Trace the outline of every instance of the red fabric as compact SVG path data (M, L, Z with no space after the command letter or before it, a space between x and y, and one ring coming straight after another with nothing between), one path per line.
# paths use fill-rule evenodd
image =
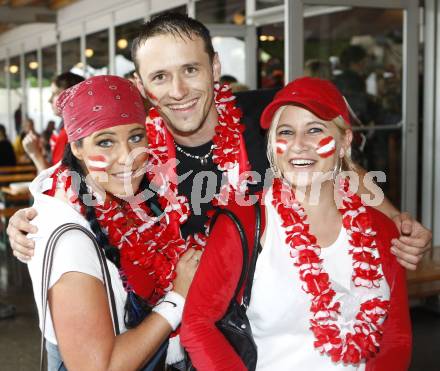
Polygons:
M218 329L215 324L225 313L235 290L242 269L242 249L239 235L235 226L228 217L220 214L210 235L208 244L193 281L195 285L191 287L186 300L180 336L181 342L190 354L191 360L198 371L208 370L212 371L223 370L247 370L241 360ZM254 241L255 223L255 211L254 206L244 207L234 206L227 206L244 224L247 240ZM239 295L241 300L242 292ZM250 251L253 246L249 246Z
M55 140L54 146L52 150L52 165L54 165L60 161L63 157L64 152L65 148L68 143L68 140L66 131L63 127L60 131Z
M181 337L182 343L187 350L197 370L201 371L208 370L212 371L227 370L245 370L244 364L214 324L224 315L234 291L241 269L241 247L239 243L239 237L232 224L226 217L220 216L212 231L202 259L188 294L182 320ZM391 239L399 235L393 222L384 215L375 209L367 208L372 216L374 227L377 232L377 243L383 262L383 271L391 290L390 305L390 311L384 326L384 334L379 352L376 357L368 361L366 365L366 371L394 370L392 371L408 370L411 354L411 332L406 285L405 271L391 254L389 250ZM249 208L243 207L239 208L233 207L232 211L236 212L246 229L254 225L254 214ZM247 231L248 236L253 231Z
M92 77L63 91L57 100L57 105L62 113L63 119L69 142L76 141L89 135L99 130L120 125L137 123L144 124L146 117L146 113L141 96L134 84L127 80L117 76L106 75Z
M384 330L379 352L375 358L369 360L366 365L366 371L387 371L391 370L395 371L408 370L410 364L412 347L412 341L411 322L409 312L408 296L406 282L406 272L396 259L390 252L391 240L399 236L396 226L391 220L379 211L369 207L368 210L372 216L373 228L377 231L378 237L378 247L382 260L382 264L384 275L391 289L390 306L388 317L384 324Z
M246 148L245 141L241 132L240 135L240 140L239 161L239 170L240 174L251 170Z
M267 130L270 126L275 112L282 106L290 104L296 104L304 107L322 119L328 121L332 120L339 116L343 118L348 125L350 125L349 112L347 104L342 95L334 84L327 80L309 77L303 77L294 80L288 84L276 94L273 100L264 110L261 117L261 127Z

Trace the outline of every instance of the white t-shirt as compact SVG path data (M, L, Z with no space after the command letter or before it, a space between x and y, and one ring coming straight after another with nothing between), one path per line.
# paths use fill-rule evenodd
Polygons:
M332 362L329 356L320 354L314 346L315 337L310 329L310 296L302 290L302 282L299 277L298 268L294 266L293 261L289 254L291 249L285 242L285 232L281 227L281 219L272 204L272 191L266 193L265 203L267 212L266 239L263 250L258 258L254 279L251 300L247 313L258 349L257 371L290 370L310 370L317 371L330 370L363 371L366 363L361 363L359 367ZM341 303L342 314L338 323L343 333L347 330L343 323L350 323L359 308L359 301L358 296L353 295L352 272L352 257L348 254L349 248L349 239L346 231L343 227L337 239L332 245L322 249L320 255L323 259L323 266L329 274L332 286L336 293L336 297ZM389 289L387 283L382 279L381 289L384 297L389 299ZM378 291L365 289L368 292L362 292L362 302L370 295L377 295Z
M33 257L28 263L28 267L32 282L34 294L39 316L39 325L42 330L42 314L41 293L43 257L49 237L56 228L65 223L76 223L91 230L87 220L70 206L61 200L42 194L53 186L50 177L56 166L42 172L30 185L30 190L34 198L33 206L37 211L39 215L31 222L38 227L38 233L28 236L35 241L35 253ZM97 278L103 282L102 274L98 256L92 241L82 231L74 230L65 233L59 240L54 253L52 270L49 285L49 289L57 282L64 273L71 272L81 272ZM116 266L107 259L112 286L114 292L120 330L123 333L126 329L124 323L124 307L127 295L125 291ZM45 333L46 339L52 343L57 344L49 306L47 310Z

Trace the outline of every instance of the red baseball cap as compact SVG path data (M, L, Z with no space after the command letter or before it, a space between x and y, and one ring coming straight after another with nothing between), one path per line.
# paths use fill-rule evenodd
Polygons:
M294 80L288 84L276 94L273 100L264 110L261 117L260 122L262 128L267 129L270 127L275 112L282 106L292 104L301 106L310 111L323 120L331 121L340 115L348 125L350 125L349 112L347 105L342 95L333 83L327 80L309 77L303 77Z

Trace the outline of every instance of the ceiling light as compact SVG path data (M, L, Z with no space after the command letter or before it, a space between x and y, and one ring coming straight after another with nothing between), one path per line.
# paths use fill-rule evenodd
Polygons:
M127 39L123 38L117 41L117 46L119 49L123 49L127 48L128 44L128 43Z
M19 67L16 65L10 65L9 68L9 72L13 74L15 74L19 71Z
M38 69L39 64L38 63L37 61L30 61L28 65L30 69L34 70Z
M89 58L93 57L94 53L94 50L90 48L87 48L85 51L85 55L88 59Z

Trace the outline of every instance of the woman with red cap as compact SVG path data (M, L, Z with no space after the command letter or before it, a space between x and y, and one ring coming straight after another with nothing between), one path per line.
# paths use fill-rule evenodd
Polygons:
M38 214L34 221L39 231L31 236L35 242L35 255L28 265L43 334L47 341L48 370L138 370L150 361L145 369L151 370L165 352L166 342L170 334L180 323L186 294L202 253L189 249L186 253L173 245L161 244L161 236L175 233L160 216L160 208L154 209L154 202L142 197L147 186L145 177L146 147L145 112L141 96L130 81L114 76L96 76L78 84L62 93L57 103L62 113L69 144L66 149L62 164L44 171L35 179L30 187ZM114 305L107 297L104 276L97 251L91 238L82 230L69 230L58 236L48 279L42 279L51 234L66 223L73 223L91 231L105 254L110 285L114 294ZM48 305L46 314L45 281L48 288Z
M256 264L250 303L247 312L258 353L256 370L406 370L409 366L411 347L411 333L404 271L390 252L391 240L399 236L394 223L376 209L364 205L351 188L351 180L345 176L352 166L349 155L352 135L347 104L335 86L327 81L309 77L296 79L280 91L262 114L261 123L268 131L268 153L275 179L262 196L263 233L260 241L262 248ZM188 295L182 323L181 340L197 370L246 370L245 365L215 324L226 313L240 275L243 255L238 231L229 218L221 215L213 227L204 255ZM243 224L249 241L253 236L255 221L253 206L231 206Z

